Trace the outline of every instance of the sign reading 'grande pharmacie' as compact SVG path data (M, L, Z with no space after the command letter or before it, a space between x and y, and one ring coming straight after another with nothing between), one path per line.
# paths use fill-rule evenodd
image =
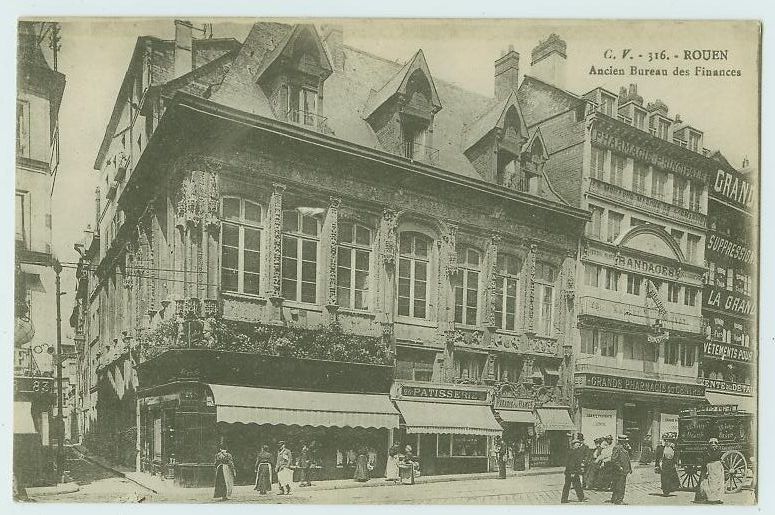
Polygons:
M752 264L754 260L754 255L752 249L744 245L733 242L719 235L711 233L707 238L706 243L706 250L722 257L748 264Z
M653 151L621 138L615 135L600 131L600 130L594 127L591 130L591 142L617 151L639 160L644 161L664 170L670 171L691 177L700 180L704 180L704 174L698 169L688 165L677 159L671 158L662 153Z
M575 375L575 383L577 387L582 388L586 387L638 392L677 395L696 397L704 397L704 385L689 383L680 383L614 376L599 374L580 373Z
M409 397L418 398L453 400L460 400L483 401L487 400L487 390L473 390L444 387L401 385L401 396L405 398Z
M704 344L704 356L716 358L724 360L728 359L734 361L745 363L750 363L753 359L753 350L749 348L706 341Z
M712 195L737 205L744 208L749 208L753 205L754 199L754 188L751 182L741 174L734 172L718 170L712 188Z
M755 310L755 304L749 299L735 294L726 290L712 287L706 287L703 297L703 304L707 307L718 309L734 315L752 315Z

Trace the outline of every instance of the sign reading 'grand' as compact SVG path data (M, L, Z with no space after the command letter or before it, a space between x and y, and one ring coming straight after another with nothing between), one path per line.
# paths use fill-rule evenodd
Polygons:
M575 376L575 383L578 389L583 387L661 394L676 395L696 397L704 397L705 393L704 385L687 383L679 383L646 379L632 378L599 374L582 373Z

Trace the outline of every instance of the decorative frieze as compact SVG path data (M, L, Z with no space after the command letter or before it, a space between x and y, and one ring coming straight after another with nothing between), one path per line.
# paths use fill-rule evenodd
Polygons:
M456 274L458 270L458 266L456 244L457 225L451 224L445 224L446 231L443 236L446 252L446 274L450 276Z
M498 249L500 242L500 236L496 234L491 237L487 252L488 275L487 288L485 300L485 311L484 317L485 323L488 327L495 328L496 324L497 297L496 293L497 289L497 263Z
M527 257L526 269L528 277L526 290L525 315L526 318L525 325L527 332L534 333L535 312L534 308L535 300L535 284L537 253L537 244L530 244L529 251Z

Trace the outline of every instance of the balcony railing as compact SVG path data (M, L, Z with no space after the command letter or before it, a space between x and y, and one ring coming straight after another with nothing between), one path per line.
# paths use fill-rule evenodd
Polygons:
M659 372L644 374L637 370L594 364L596 363L581 363L577 360L574 370L575 373L601 374L620 377L638 378L676 382L691 384L703 384L703 380L695 376L671 374Z
M321 132L327 132L327 117L320 115L316 113L295 108L291 108L287 114L287 120L292 123L300 125Z
M698 334L702 334L703 329L702 316L671 312L669 312L666 320L661 320L658 308L626 303L587 296L580 299L579 314L614 320L651 327L657 319L660 319L665 329Z
M410 159L431 164L438 164L439 150L435 148L409 141L404 142L404 156Z

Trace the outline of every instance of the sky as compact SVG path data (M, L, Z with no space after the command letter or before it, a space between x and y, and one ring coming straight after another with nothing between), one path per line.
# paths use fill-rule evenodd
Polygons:
M683 120L705 132L704 147L720 150L738 167L745 156L756 164L758 156L758 101L757 56L758 26L741 22L592 22L537 20L381 20L344 20L344 43L403 64L421 47L433 76L487 96L493 96L493 63L511 44L520 55L520 76L530 73L530 52L539 41L554 31L567 41L566 89L581 94L600 85L617 94L620 87L637 81L639 94L648 102L660 98L669 106L671 116L679 112ZM137 38L146 34L170 40L174 37L173 19L70 19L61 22L62 48L59 55L59 70L66 75L67 83L60 112L61 163L53 198L53 247L60 261L78 261L72 245L81 239L86 224L94 225L94 195L98 174L92 167ZM692 69L697 64L707 67L741 69L741 78L669 77L589 76L590 67L620 66L621 60L603 59L606 48L619 57L625 48L636 56L666 49L671 61L638 64L672 70L678 65ZM213 22L213 36L244 40L254 20L191 19L194 24ZM688 62L672 58L687 49L727 49L728 61ZM73 295L63 297L63 312L69 315ZM62 277L65 289L75 284L70 271Z

